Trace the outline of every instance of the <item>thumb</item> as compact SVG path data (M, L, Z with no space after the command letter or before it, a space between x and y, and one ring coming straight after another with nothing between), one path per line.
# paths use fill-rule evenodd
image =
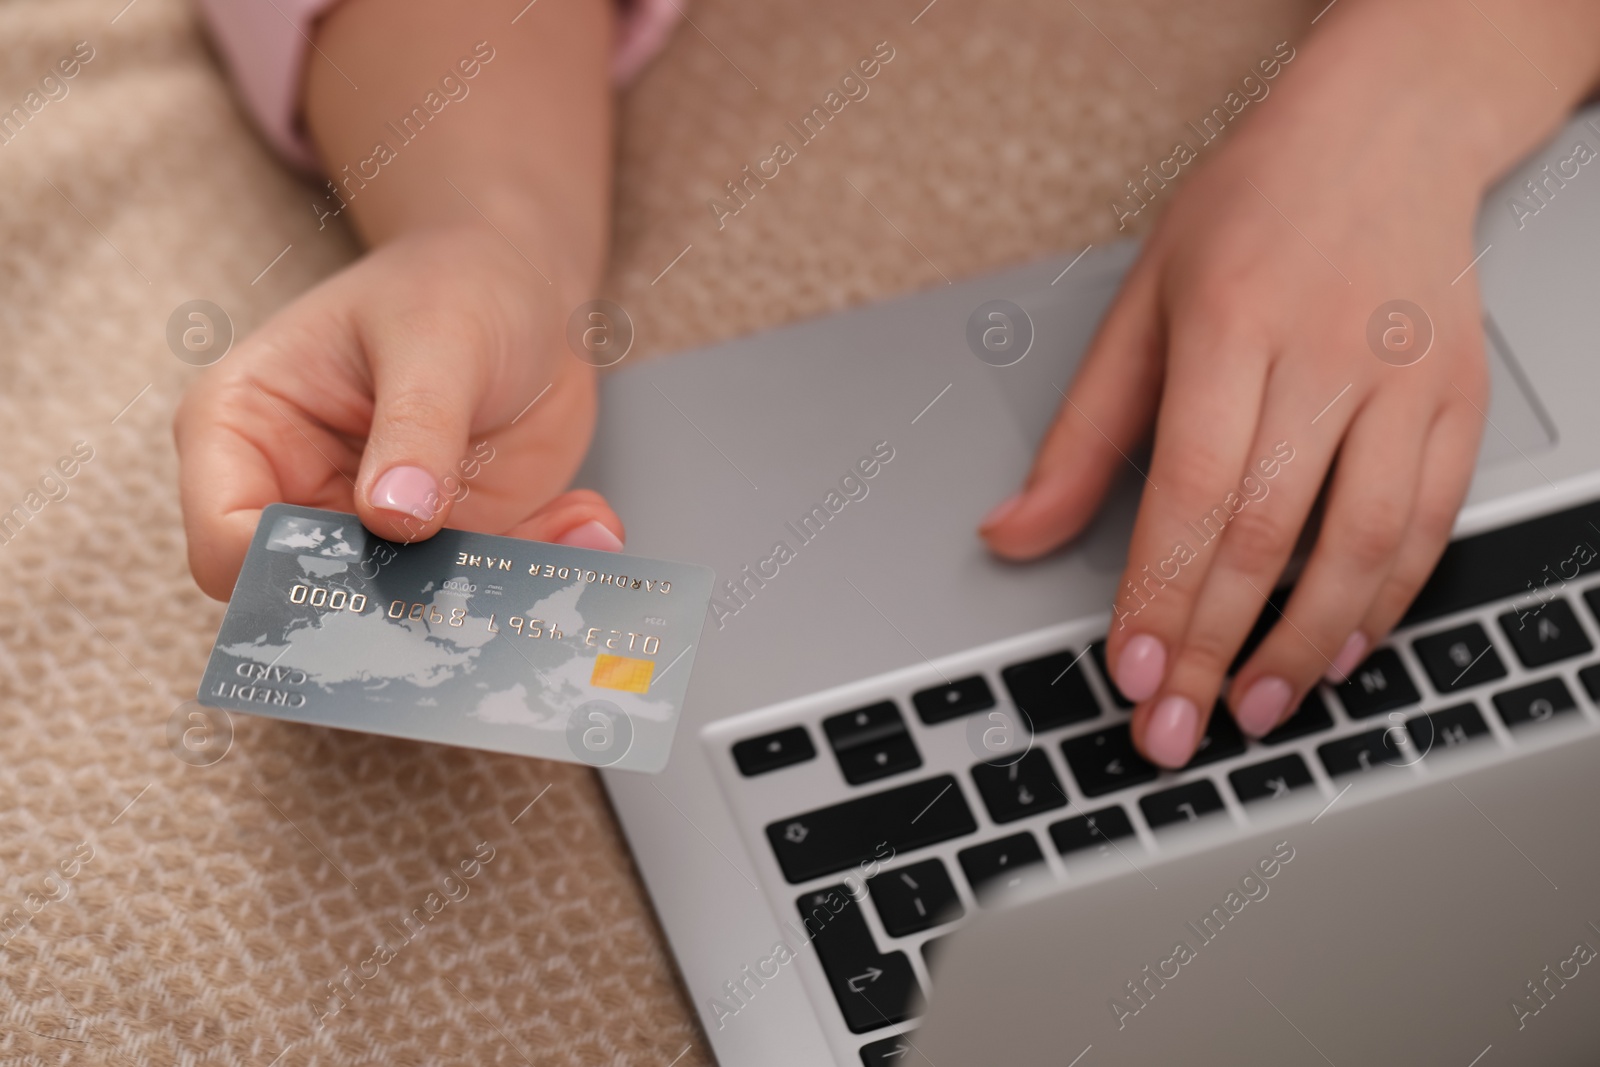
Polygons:
M1101 326L1037 454L1023 489L993 508L980 524L979 532L993 552L1007 559L1024 560L1039 557L1071 539L1088 523L1122 465L1147 431L1155 412L1162 375L1161 340L1153 270L1132 274Z
M366 528L390 540L406 542L429 538L445 525L454 501L465 493L458 465L469 450L468 437L479 393L475 360L461 360L458 366L442 372L435 353L435 360L413 359L373 365L375 397L373 414L354 493L356 510Z

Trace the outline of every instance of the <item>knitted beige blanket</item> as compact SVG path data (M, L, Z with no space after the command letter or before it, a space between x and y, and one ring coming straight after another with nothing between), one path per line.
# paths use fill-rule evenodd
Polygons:
M177 398L198 373L168 350L167 320L177 305L201 297L224 307L240 336L357 253L341 226L317 227L318 192L280 167L252 134L184 0L18 0L0 5L0 539L0 1063L15 1064L401 1065L442 1063L702 1065L712 1060L596 777L587 769L233 715L231 744L186 718L222 609L196 591L186 569L169 424ZM1299 39L1315 9L1273 0L1017 0L823 0L786 4L697 0L666 51L624 100L614 254L606 293L633 314L639 359L1117 237L1115 198L1283 39ZM808 115L824 106L831 117L763 186L744 181ZM862 59L893 52L863 93L840 82Z

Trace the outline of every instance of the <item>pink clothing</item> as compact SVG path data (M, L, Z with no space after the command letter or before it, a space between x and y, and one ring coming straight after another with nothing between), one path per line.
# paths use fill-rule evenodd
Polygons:
M317 170L318 162L301 120L299 92L314 24L340 0L200 0L200 7L248 109L272 147L293 164L307 170ZM612 77L619 85L631 81L664 44L680 13L676 0L621 0L622 17L612 59Z

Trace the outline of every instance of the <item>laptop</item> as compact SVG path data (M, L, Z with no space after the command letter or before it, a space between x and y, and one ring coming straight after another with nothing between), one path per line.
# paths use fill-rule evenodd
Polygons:
M1131 468L1091 527L1062 552L1023 566L993 559L974 532L982 515L1019 485L1077 362L1137 250L1127 245L1093 249L632 367L605 380L600 431L579 482L603 490L629 524L629 551L711 565L719 580L670 764L660 775L606 772L606 785L715 1057L726 1067L805 1065L1203 1063L1593 1063L1600 988L1600 438L1596 282L1600 275L1600 168L1600 109L1579 114L1485 199L1476 240L1493 388L1478 468L1450 550L1401 627L1340 687L1319 687L1274 735L1248 743L1221 713L1189 768L1157 772L1130 747L1127 710L1098 656L1141 485ZM1007 358L969 343L969 323L1010 307Z

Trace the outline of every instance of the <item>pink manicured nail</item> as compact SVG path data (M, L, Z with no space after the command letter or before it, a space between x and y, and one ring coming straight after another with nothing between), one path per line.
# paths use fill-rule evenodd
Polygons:
M1156 706L1150 718L1145 736L1145 751L1152 760L1162 766L1174 769L1182 767L1192 757L1197 741L1198 714L1195 704L1186 697L1174 695L1165 698Z
M556 539L556 543L568 546L615 552L623 550L624 544L605 526L596 520L590 520L568 531Z
M1119 656L1115 672L1115 682L1125 696L1135 702L1144 700L1155 694L1163 679L1166 654L1163 644L1153 636L1142 634L1130 639Z
M437 482L426 470L413 466L392 467L382 475L373 486L370 497L372 505L377 508L398 512L425 521L435 518L441 499Z
M1004 521L1008 516L1014 512L1024 497L1024 493L1020 491L998 504L985 515L979 524L979 529L987 529Z
M1247 734L1253 737L1260 737L1271 731L1282 718L1294 693L1285 680L1271 675L1259 679L1252 685L1240 702L1234 716L1239 726Z
M1325 675L1325 680L1332 684L1342 683L1361 662L1368 647L1367 639L1359 630L1351 634L1334 660L1331 667Z

